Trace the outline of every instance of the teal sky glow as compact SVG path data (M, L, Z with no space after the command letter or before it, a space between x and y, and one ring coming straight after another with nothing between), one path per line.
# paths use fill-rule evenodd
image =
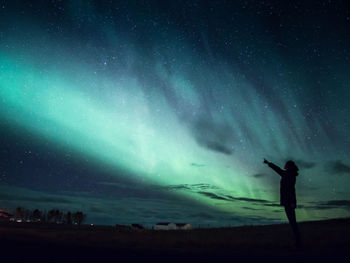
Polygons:
M201 211L207 209L213 213L205 219L208 224L228 224L232 215L242 219L235 224L243 224L251 219L256 223L285 219L281 207L273 206L279 202L279 177L261 163L264 157L282 166L286 160L293 159L300 168L300 175L297 179L298 217L303 220L349 216L349 206L340 201L348 201L350 165L349 87L350 82L348 70L349 37L345 37L342 25L345 21L335 21L333 33L327 37L325 30L311 36L309 26L293 32L295 22L292 16L285 18L283 33L266 23L269 18L257 17L251 13L253 8L231 15L223 15L224 20L236 16L238 21L234 26L213 16L206 21L197 13L192 13L190 22L172 14L171 9L151 4L132 7L114 3L108 8L93 1L63 1L54 18L40 17L41 11L53 12L49 4L42 9L36 6L5 4L0 13L0 114L3 155L8 162L1 170L2 201L8 209L13 209L24 196L44 195L49 200L55 200L60 196L70 202L69 206L90 209L92 218L103 223L102 214L108 214L108 224L119 219L111 207L118 204L128 211L146 206L151 210L160 206L170 213L166 218L171 221L182 217L171 216L171 212L181 211L184 220L191 221L188 211L192 203ZM30 180L38 168L42 177L51 176L51 169L37 167L42 157L14 161L21 153L36 152L21 143L20 136L33 136L32 146L40 152L56 151L43 143L60 147L78 159L89 159L89 164L109 171L110 178L96 171L62 173L60 169L81 169L85 162L66 165L61 157L44 159L45 165L59 167L53 177L59 180L60 173L67 187L50 185L44 180ZM161 199L131 199L122 195L119 182L122 178L136 184L135 192L169 194L175 196L173 202L159 204ZM26 205L46 209L55 204L63 209L65 203L42 202L32 198ZM160 213L146 220L139 212L136 218L125 217L123 222L140 220L149 223L162 219ZM78 176L83 181L94 179L87 189L72 179ZM323 20L314 22L322 28L327 26ZM73 197L78 191L84 192L80 198ZM223 33L213 33L221 26ZM185 3L179 9L188 10ZM92 207L104 207L100 212ZM277 31L282 35L276 40ZM102 193L108 188L108 196ZM25 169L17 168L23 164Z

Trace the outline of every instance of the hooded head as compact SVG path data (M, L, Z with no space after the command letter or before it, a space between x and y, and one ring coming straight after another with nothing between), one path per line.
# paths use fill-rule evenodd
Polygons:
M290 161L287 161L284 167L284 169L288 171L295 172L297 177L299 169L300 168L298 168L294 162L295 161L288 160Z

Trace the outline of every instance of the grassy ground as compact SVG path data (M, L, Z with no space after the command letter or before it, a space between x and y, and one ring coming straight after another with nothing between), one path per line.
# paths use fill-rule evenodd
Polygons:
M342 262L350 262L350 218L323 221L305 222L299 224L302 235L304 247L300 250L294 247L293 237L288 224L261 226L251 226L210 229L198 229L187 231L156 231L148 230L142 231L120 230L110 227L95 226L69 227L60 225L54 226L12 223L0 224L0 250L1 259L7 259L13 262L54 262L126 262L150 259L154 262L207 261L213 262L224 261L237 262L258 261L263 262L267 261L304 262L326 262L342 260Z

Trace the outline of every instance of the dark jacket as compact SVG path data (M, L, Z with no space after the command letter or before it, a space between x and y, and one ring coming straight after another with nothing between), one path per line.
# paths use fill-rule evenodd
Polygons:
M287 206L294 205L296 208L296 198L295 189L296 177L298 174L298 172L294 170L284 170L272 163L268 163L269 167L271 168L277 173L281 176L280 187L280 204L283 206Z

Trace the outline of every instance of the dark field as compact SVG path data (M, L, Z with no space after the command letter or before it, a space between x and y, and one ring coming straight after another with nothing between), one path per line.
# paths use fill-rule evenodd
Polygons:
M295 249L291 231L288 224L261 226L251 226L210 229L198 229L187 231L117 230L112 227L95 226L70 227L59 225L49 226L32 224L4 223L0 225L0 240L1 262L129 262L133 261L172 262L192 261L197 262L283 262L350 262L350 218L308 222L299 223L304 245L302 249Z

